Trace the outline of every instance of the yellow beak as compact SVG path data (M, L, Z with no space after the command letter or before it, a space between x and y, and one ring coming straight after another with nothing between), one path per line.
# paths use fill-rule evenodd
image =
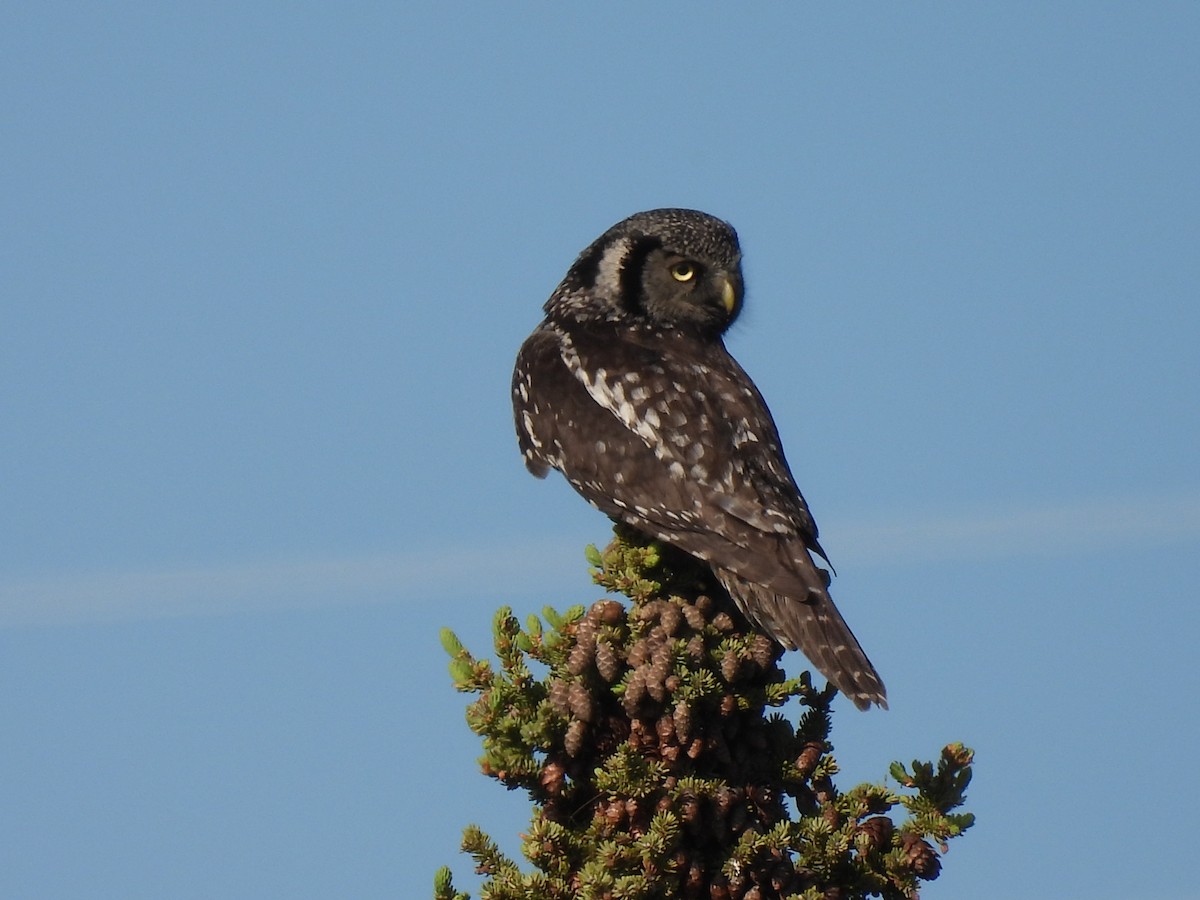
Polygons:
M728 314L732 316L737 306L738 300L737 291L729 277L723 278L722 298L723 304Z

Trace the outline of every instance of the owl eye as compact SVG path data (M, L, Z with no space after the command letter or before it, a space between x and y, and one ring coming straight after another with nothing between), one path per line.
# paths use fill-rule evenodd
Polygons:
M685 261L681 261L674 264L670 267L670 272L673 278L680 282L687 282L692 280L695 276L696 272L696 268L691 262Z

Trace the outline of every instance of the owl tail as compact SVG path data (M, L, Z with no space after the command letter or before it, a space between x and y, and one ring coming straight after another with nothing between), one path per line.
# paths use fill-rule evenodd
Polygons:
M860 709L868 709L872 703L887 709L886 690L878 674L823 586L809 588L807 601L781 596L762 586L745 580L730 570L718 569L716 574L742 613L756 626L790 650L799 649L824 676Z

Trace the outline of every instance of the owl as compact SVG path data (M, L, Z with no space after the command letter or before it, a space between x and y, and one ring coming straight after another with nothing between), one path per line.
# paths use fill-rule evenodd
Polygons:
M818 670L861 709L887 706L884 684L829 596L829 573L814 562L813 553L829 564L813 518L787 464L775 423L757 387L725 348L722 336L742 311L743 293L739 242L732 226L703 212L684 209L659 209L635 214L610 228L580 254L544 306L545 317L519 350L512 385L515 425L526 467L539 478L556 468L583 497L604 513L705 562L751 624L789 649L800 649Z

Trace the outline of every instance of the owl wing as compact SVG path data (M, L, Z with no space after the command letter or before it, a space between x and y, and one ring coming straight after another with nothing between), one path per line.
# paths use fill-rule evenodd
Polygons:
M749 620L791 649L799 649L861 709L873 703L886 707L886 692L877 674L828 594L828 575L816 566L808 551L822 554L814 522L786 464L774 423L757 389L719 342L698 343L672 332L649 337L626 333L574 332L548 322L525 343L519 356L513 386L518 436L530 471L544 476L550 467L559 469L580 494L602 511L707 562Z
M694 340L680 333L640 334L627 330L569 329L555 322L536 331L522 348L514 378L514 403L519 440L530 470L543 476L549 467L557 468L584 497L604 512L779 593L803 599L820 579L805 550L821 553L816 526L786 464L773 420L756 388L719 342Z

